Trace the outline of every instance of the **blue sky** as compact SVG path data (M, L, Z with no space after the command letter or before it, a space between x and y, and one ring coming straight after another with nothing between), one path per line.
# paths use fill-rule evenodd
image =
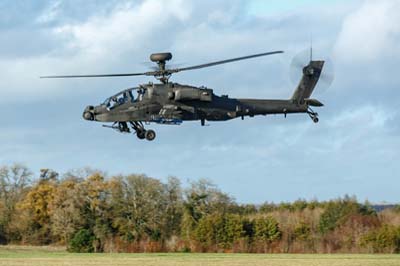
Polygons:
M17 162L24 163L36 172L43 167L52 168L61 172L88 166L106 171L110 175L122 173L143 173L163 180L169 176L178 176L183 182L206 177L241 202L287 201L302 198L328 199L348 194L355 195L361 200L398 202L400 130L399 93L400 78L398 74L400 30L399 1L312 1L201 1L187 0L155 1L73 1L1 1L0 7L0 110L2 117L0 136L0 166ZM317 88L314 96L326 104L320 110L320 123L316 125L305 115L256 117L250 119L213 123L206 127L200 127L200 123L185 123L180 126L150 126L159 134L153 143L139 141L133 136L121 134L101 127L98 123L84 121L81 116L86 105L99 103L119 90L152 80L147 77L75 80L40 80L39 75L144 71L151 52L170 51L174 54L173 63L193 64L271 50L286 50L284 54L175 75L172 81L213 88L216 94L228 94L232 97L267 98L289 98L295 87L290 81L288 70L292 57L309 46L312 34L315 58L331 57L335 65L335 82L323 93Z
M323 1L319 0L286 0L282 1L278 0L252 0L248 5L248 12L252 15L261 15L270 13L289 12L295 10L299 8L309 8L316 5L321 5L321 1L325 5L335 4L341 2L345 2L342 0L327 0Z

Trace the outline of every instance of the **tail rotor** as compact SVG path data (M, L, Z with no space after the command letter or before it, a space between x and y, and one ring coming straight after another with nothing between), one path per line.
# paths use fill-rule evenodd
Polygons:
M297 85L303 73L303 69L309 65L313 60L313 49L311 45L310 49L306 49L296 54L293 58L290 65L289 72L290 79L293 84ZM334 71L334 66L332 60L329 58L324 58L324 66L320 76L316 91L317 94L321 94L325 93L332 84L335 78Z

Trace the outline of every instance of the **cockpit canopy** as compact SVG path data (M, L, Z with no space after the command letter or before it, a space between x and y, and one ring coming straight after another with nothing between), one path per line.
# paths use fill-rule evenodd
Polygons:
M136 102L141 101L143 97L144 91L142 88L134 87L136 88L132 88L126 89L118 93L117 94L106 99L103 103L106 107L111 109L121 105L129 102L133 103ZM136 90L137 96L135 99L134 94Z

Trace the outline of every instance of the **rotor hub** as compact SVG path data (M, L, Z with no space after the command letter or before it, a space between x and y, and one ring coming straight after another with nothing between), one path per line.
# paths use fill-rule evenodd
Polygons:
M314 74L315 69L310 65L308 65L304 67L303 70L303 74L309 76L313 76Z

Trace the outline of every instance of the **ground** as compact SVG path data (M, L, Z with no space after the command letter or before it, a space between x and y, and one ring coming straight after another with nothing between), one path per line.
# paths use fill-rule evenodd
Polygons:
M400 255L347 255L339 254L331 255L289 254L209 254L173 253L122 254L83 254L67 253L63 248L47 247L5 246L0 246L0 266L29 266L33 265L48 266L79 266L83 265L110 266L124 265L137 266L148 266L158 265L169 266L176 265L201 266L208 265L215 266L219 265L234 266L239 265L250 266L304 266L392 266L400 266Z

